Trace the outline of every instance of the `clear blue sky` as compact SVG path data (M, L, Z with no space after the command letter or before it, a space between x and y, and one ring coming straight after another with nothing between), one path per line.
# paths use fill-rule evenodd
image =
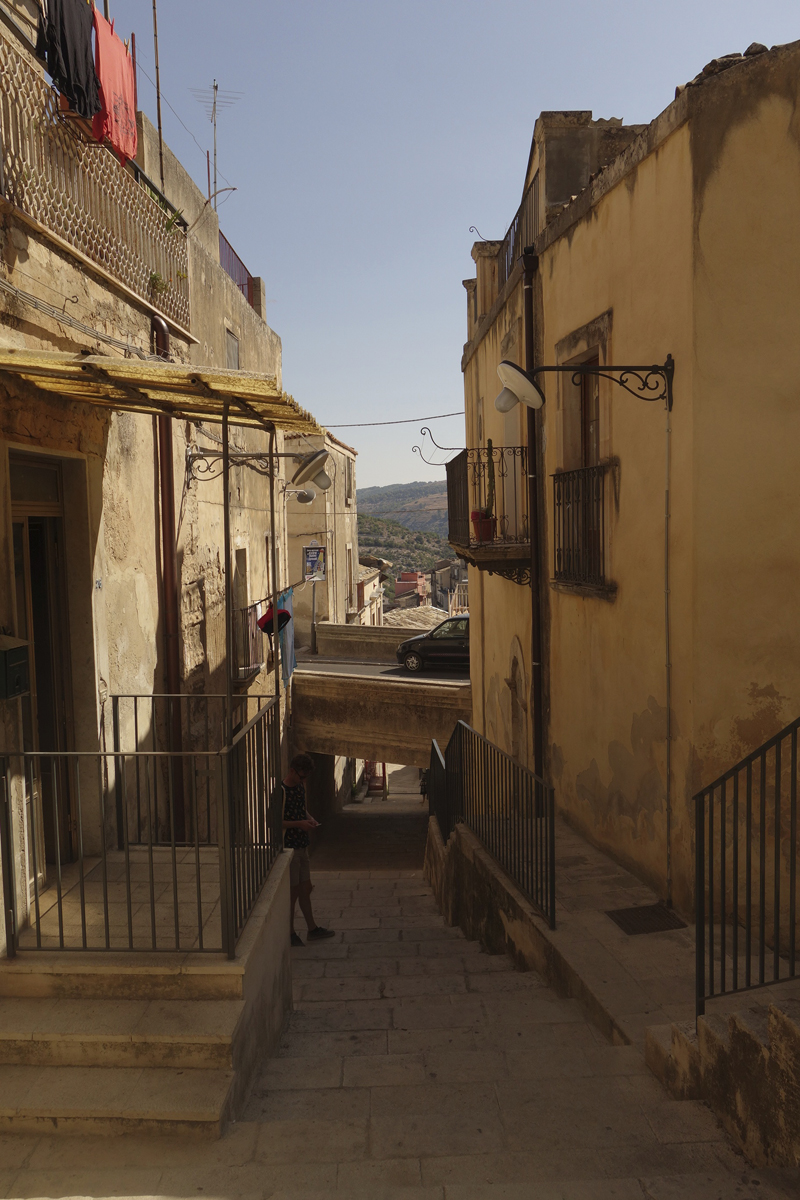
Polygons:
M189 89L211 85L245 93L239 105L220 113L219 169L237 189L219 210L222 228L252 273L266 278L269 322L283 339L284 387L325 424L428 416L463 408L460 354L466 335L466 302L461 280L473 274L471 224L487 238L503 236L519 202L534 121L541 109L592 109L595 116L647 123L672 100L675 86L693 77L708 60L760 41L769 46L800 38L800 14L796 0L562 0L557 4L520 0L259 0L158 0L162 91L205 150L211 143L211 128ZM444 470L426 467L412 451L418 425L335 431L359 450L359 486L444 478ZM110 0L120 34L135 29L141 66L153 77L152 0ZM204 189L206 180L205 155L164 105L164 137ZM434 422L439 442L463 445L463 417ZM140 104L155 121L155 90L140 74Z

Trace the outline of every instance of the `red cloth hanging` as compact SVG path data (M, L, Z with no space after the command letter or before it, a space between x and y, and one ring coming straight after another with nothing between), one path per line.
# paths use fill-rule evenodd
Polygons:
M109 22L94 8L95 44L95 66L98 79L101 111L93 117L93 134L97 141L104 142L107 138L123 165L127 160L135 158L137 150L137 133L135 103L135 79L132 59L121 40L114 32L113 22Z

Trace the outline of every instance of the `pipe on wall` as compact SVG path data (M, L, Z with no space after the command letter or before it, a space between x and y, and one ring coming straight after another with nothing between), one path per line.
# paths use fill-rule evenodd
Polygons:
M527 431L530 541L531 549L531 656L533 711L533 745L535 774L544 779L543 645L541 591L541 539L538 471L539 455L535 411L527 407ZM534 281L538 266L538 255L523 253L523 279L525 336L525 370L532 371L536 365L534 334Z
M160 486L164 635L166 691L170 697L177 697L181 691L179 602L174 479L172 420L166 413L157 417L158 429L157 466ZM185 840L186 830L182 762L178 758L174 761L173 778L174 832L176 842ZM170 749L176 753L182 752L182 728L180 700L168 700L170 739ZM156 355L168 360L170 348L169 330L163 319L153 314L151 318L151 329Z

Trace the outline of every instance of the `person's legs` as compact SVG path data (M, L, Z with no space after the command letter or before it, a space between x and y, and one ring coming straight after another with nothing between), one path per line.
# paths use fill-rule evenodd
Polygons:
M300 908L309 930L316 928L316 922L313 914L310 897L311 896L312 886L310 879L306 879L301 882L296 890Z

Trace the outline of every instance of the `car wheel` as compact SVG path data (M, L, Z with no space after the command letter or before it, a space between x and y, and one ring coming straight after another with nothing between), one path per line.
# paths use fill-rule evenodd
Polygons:
M416 651L409 651L404 658L404 667L410 672L416 673L422 671L423 663L421 657Z

